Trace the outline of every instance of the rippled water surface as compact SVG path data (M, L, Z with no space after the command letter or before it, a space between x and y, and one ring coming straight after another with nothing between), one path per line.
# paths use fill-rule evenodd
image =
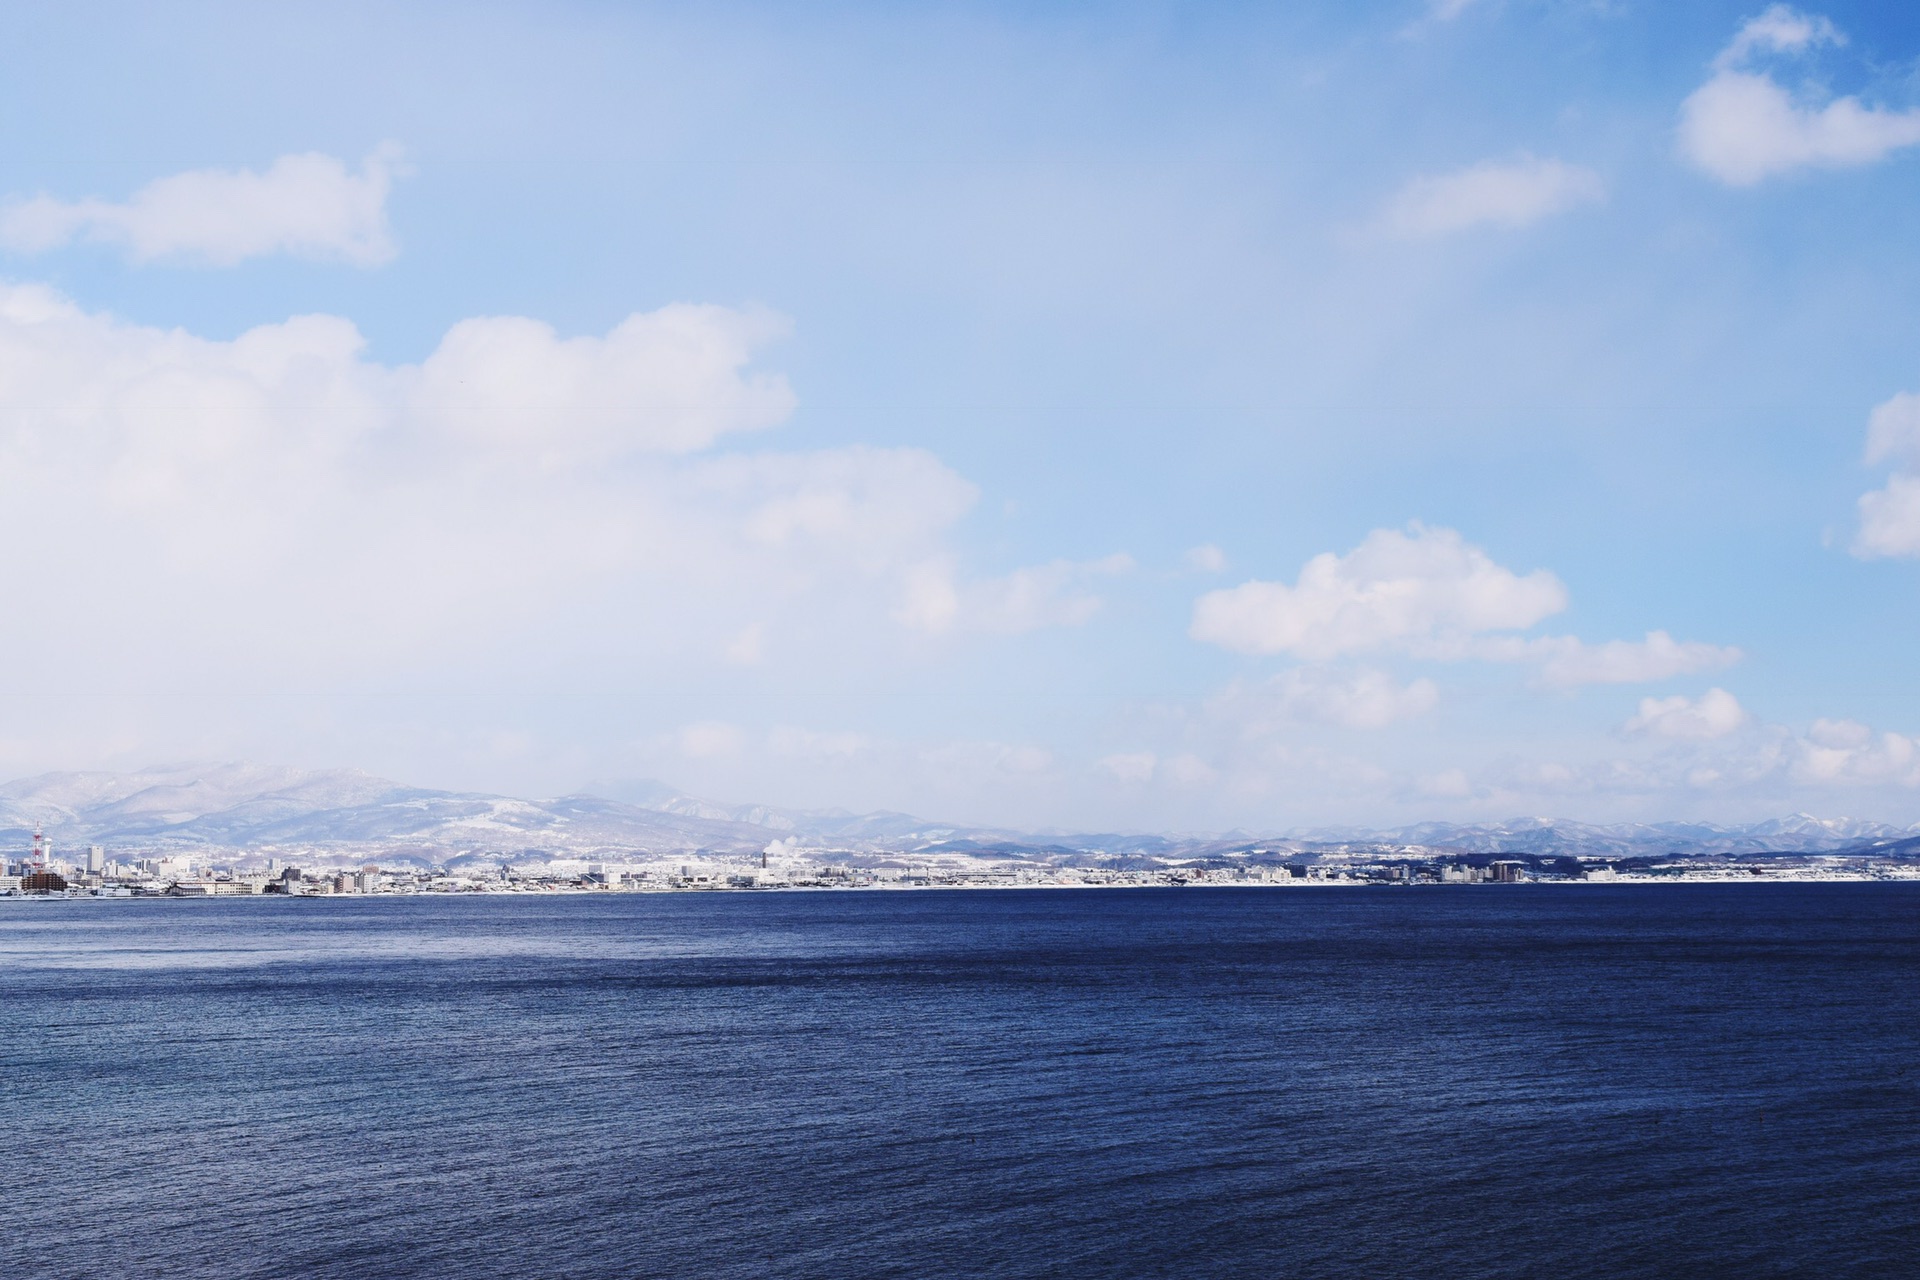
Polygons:
M0 902L0 1047L9 1108L0 1171L11 1211L0 1252L6 1277L1023 1277L1920 1277L1920 885L1740 885L1341 890L1022 891L208 901Z

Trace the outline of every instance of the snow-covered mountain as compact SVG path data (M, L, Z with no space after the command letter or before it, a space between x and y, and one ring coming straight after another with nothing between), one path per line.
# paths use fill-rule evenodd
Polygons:
M239 850L347 850L435 860L465 853L511 855L611 852L757 851L771 835L763 826L647 809L586 795L539 801L410 787L354 770L306 772L239 764L161 767L130 774L78 773L44 775L0 786L0 841L22 844L33 826L41 826L58 845L100 844L128 851L202 847Z
M420 861L611 856L663 857L691 853L753 854L777 839L815 850L1068 861L1158 862L1248 855L1303 857L1358 848L1625 858L1831 852L1853 849L1920 853L1920 828L1799 814L1746 826L1673 823L1606 826L1540 818L1477 824L1426 823L1388 830L1322 829L1265 835L1240 832L1202 835L1028 832L935 822L900 813L789 809L713 802L653 781L605 781L570 796L538 800L417 788L350 769L309 771L236 763L162 766L133 773L54 773L0 785L0 847L22 848L37 825L60 847L100 843L121 854L185 849Z
M1472 824L1425 823L1391 830L1318 830L1293 833L1296 839L1314 843L1338 841L1414 845L1481 853L1506 852L1594 857L1825 852L1920 835L1920 829L1842 818L1829 820L1798 814L1748 825L1725 827L1701 823L1674 823L1598 825L1543 818L1525 818L1496 823Z
M683 794L665 783L645 778L641 780L601 780L589 784L583 792L645 809L719 821L746 823L796 835L856 841L938 841L981 829L934 822L904 813L880 810L859 815L843 809L797 810L760 805L728 805Z

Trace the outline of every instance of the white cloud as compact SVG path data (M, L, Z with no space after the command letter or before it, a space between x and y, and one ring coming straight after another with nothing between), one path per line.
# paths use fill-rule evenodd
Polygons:
M1907 788L1920 787L1920 740L1896 732L1875 732L1866 725L1843 719L1818 719L1806 734L1796 740L1791 772L1796 781L1820 784L1895 786Z
M1894 459L1920 464L1920 396L1912 393L1899 393L1874 408L1870 416L1865 461L1868 465L1877 465Z
M605 461L637 449L680 454L705 449L726 433L768 427L787 418L795 400L783 377L741 373L754 350L787 333L787 321L771 312L678 304L626 318L605 336L560 337L545 323L519 317L465 319L452 327L429 358L402 377L401 402L423 425L465 445L477 445L550 465Z
M1552 159L1524 157L1509 162L1485 161L1451 173L1414 178L1387 204L1380 223L1389 234L1407 238L1437 237L1481 226L1522 228L1582 204L1604 199L1606 186L1593 171Z
M1665 807L1679 791L1745 792L1763 811L1777 814L1790 806L1827 804L1838 791L1865 789L1920 789L1920 739L1902 733L1879 731L1849 719L1821 719L1802 732L1783 725L1755 725L1730 695L1716 689L1698 699L1647 699L1626 728L1662 741L1659 754L1637 759L1601 759L1572 764L1513 759L1494 769L1495 791L1523 796L1531 792L1630 795L1660 798Z
M1737 663L1743 656L1738 648L1701 643L1675 641L1666 631L1651 631L1640 641L1615 640L1593 645L1570 636L1550 637L1519 641L1496 640L1485 642L1480 655L1494 660L1540 662L1540 682L1556 688L1593 684L1648 683L1697 672L1720 669Z
M1876 162L1894 151L1920 143L1920 110L1893 111L1863 106L1856 97L1840 98L1818 108L1797 103L1783 87L1765 75L1732 71L1718 73L1683 103L1680 131L1682 153L1698 167L1728 186L1751 186L1767 178L1806 166L1857 167Z
M1094 579L1127 574L1135 566L1129 555L1116 554L1091 562L1059 560L1015 570L1001 577L959 583L951 556L920 563L908 575L896 618L907 626L933 633L967 630L1004 634L1018 634L1048 627L1083 625L1097 613L1103 602L1087 588Z
M1643 640L1591 644L1572 636L1525 637L1490 633L1520 631L1567 607L1567 590L1545 569L1522 576L1498 564L1454 531L1414 525L1405 530L1376 529L1345 557L1325 552L1306 563L1295 585L1256 580L1200 596L1188 633L1195 639L1251 655L1289 653L1316 663L1367 651L1395 651L1438 662L1470 660L1539 664L1541 683L1557 688L1588 684L1648 682L1731 665L1742 656L1736 648L1674 640L1666 631L1649 631Z
M1559 580L1544 570L1521 576L1499 565L1455 531L1415 524L1406 530L1376 529L1346 556L1323 552L1305 564L1295 585L1257 580L1205 594L1197 600L1189 634L1195 639L1246 654L1290 653L1316 663L1363 651L1410 647L1490 631L1521 630L1566 607L1568 595Z
M1350 669L1306 667L1292 669L1257 684L1235 684L1212 699L1209 709L1216 718L1238 725L1243 735L1259 736L1275 732L1287 724L1305 722L1354 729L1376 729L1427 713L1438 703L1438 689L1430 679L1420 678L1403 685L1385 672L1370 668Z
M1775 4L1761 14L1745 23L1732 41L1717 57L1714 65L1718 68L1737 66L1756 51L1787 53L1799 52L1819 44L1843 44L1845 38L1826 17L1801 14L1785 4Z
M1693 700L1679 694L1668 698L1647 698L1640 702L1637 714L1626 723L1627 731L1665 738L1699 740L1720 738L1736 731L1747 722L1748 716L1735 697L1717 686Z
M0 209L0 245L17 252L44 252L78 239L115 245L136 262L177 260L229 267L249 258L279 254L373 266L390 260L395 252L385 207L393 180L405 172L398 147L387 143L367 157L356 174L337 158L315 153L282 156L264 170L198 170L155 180L121 204L94 199L67 201L44 195L12 201Z
M945 558L926 562L911 568L905 578L900 602L894 613L895 619L907 627L931 633L941 633L951 630L960 616L961 604L952 564Z
M1196 705L1172 705L1142 709L1145 743L1095 760L1093 772L1166 799L1178 793L1209 798L1208 805L1253 797L1284 798L1293 812L1303 797L1379 795L1393 784L1392 776L1377 764L1329 749L1323 730L1372 731L1428 714L1439 701L1439 688L1426 677L1404 681L1377 669L1310 666L1281 672L1263 679L1234 681ZM1113 794L1132 794L1120 787Z
M315 453L349 453L398 430L411 433L421 445L503 460L509 465L602 463L638 453L684 453L706 447L725 434L771 426L789 415L795 399L783 377L745 372L756 349L784 332L785 322L769 313L677 304L627 318L605 337L560 338L543 323L519 318L463 320L420 365L386 369L362 358L364 341L350 321L330 316L302 316L221 341L127 324L82 310L42 287L0 288L0 406L13 428L52 446L51 431L76 433L75 443L132 445L118 461L167 470L295 452L304 467ZM144 472L119 477L129 487L152 492L169 484L167 476Z
M1863 558L1920 556L1920 475L1894 474L1882 489L1869 492L1859 499L1860 527L1852 547L1854 554Z
M1821 720L1804 729L1756 723L1732 695L1716 687L1696 697L1648 698L1624 728L1635 750L1592 756L1574 744L1543 739L1475 761L1454 742L1438 758L1403 755L1395 764L1341 755L1286 731L1290 724L1272 688L1236 689L1209 704L1203 715L1173 722L1178 732L1199 737L1189 784L1213 806L1258 798L1285 804L1289 812L1333 796L1399 815L1386 825L1431 819L1440 807L1497 819L1528 811L1566 816L1569 798L1594 821L1610 809L1615 819L1670 820L1680 810L1701 811L1703 791L1754 817L1776 816L1797 807L1818 811L1848 792L1920 792L1920 736L1878 730L1848 719ZM1169 746L1106 757L1096 770L1141 789L1171 781ZM1395 735L1394 745L1413 745L1418 737ZM1904 803L1889 793L1882 796L1891 807ZM1165 799L1170 789L1158 785L1153 793Z
M1778 4L1745 25L1715 61L1712 76L1681 105L1678 139L1681 154L1697 167L1728 186L1751 186L1765 179L1805 167L1854 167L1873 163L1900 149L1920 143L1920 109L1892 110L1865 105L1853 95L1824 102L1805 94L1798 97L1768 74L1745 66L1756 52L1799 53L1821 44L1841 43L1841 36L1826 19L1805 16Z
M1858 501L1860 526L1852 545L1853 554L1862 558L1920 556L1920 474L1897 470L1882 488L1863 495ZM1870 416L1865 458L1869 465L1892 461L1911 467L1920 466L1920 395L1901 392L1875 408Z
M976 500L977 490L923 450L856 448L685 456L691 451L777 423L794 401L784 381L751 365L782 324L763 313L680 305L630 318L604 337L563 339L530 320L464 322L420 364L394 367L369 360L356 327L339 317L304 316L219 341L136 325L81 309L42 287L0 287L0 503L15 515L0 560L0 589L12 598L61 600L61 639L46 629L18 629L0 640L0 660L13 667L140 683L196 679L194 671L268 683L417 662L441 671L575 654L628 670L645 655L711 661L727 635L739 660L776 632L785 651L810 627L862 645L879 632L912 567L947 555L946 534ZM142 619L142 645L116 640L129 617ZM1048 610L1011 590L1005 609Z

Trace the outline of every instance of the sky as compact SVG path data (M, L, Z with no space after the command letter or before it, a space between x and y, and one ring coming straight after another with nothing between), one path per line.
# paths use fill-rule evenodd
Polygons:
M1906 6L1463 0L1366 4L704 4L116 5L14 6L0 25L0 773L226 760L367 770L420 785L541 797L642 777L723 799L1071 830L1271 830L1548 816L1595 821L1748 821L1794 812L1920 822L1920 11Z

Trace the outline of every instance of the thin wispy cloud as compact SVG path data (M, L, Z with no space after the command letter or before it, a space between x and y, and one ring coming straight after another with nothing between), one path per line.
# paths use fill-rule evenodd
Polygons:
M1606 198L1605 184L1594 171L1553 159L1525 157L1510 161L1486 161L1453 172L1414 178L1389 201L1378 222L1389 235L1411 239L1435 238L1483 227L1522 229L1558 214Z
M972 631L1014 635L1051 627L1075 627L1089 622L1102 608L1102 597L1092 588L1099 580L1129 574L1135 567L1131 556L1117 553L1094 561L1076 562L1063 559L1018 569L1001 576L966 580L959 577L951 557L941 557L916 566L907 576L905 591L894 616L906 626L929 633Z
M407 172L399 146L387 143L365 158L356 172L336 157L313 152L282 156L264 170L203 169L156 179L119 202L93 198L68 200L45 194L0 204L0 246L19 254L44 253L76 242L100 244L118 250L137 263L171 262L229 268L249 259L280 255L373 267L389 262L397 252L386 209L393 182Z
M1209 700L1212 715L1233 721L1244 733L1260 734L1280 732L1289 724L1310 723L1360 730L1378 729L1431 712L1439 700L1438 686L1425 676L1402 682L1386 671L1367 667L1306 666L1292 669L1261 682L1236 684Z

